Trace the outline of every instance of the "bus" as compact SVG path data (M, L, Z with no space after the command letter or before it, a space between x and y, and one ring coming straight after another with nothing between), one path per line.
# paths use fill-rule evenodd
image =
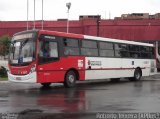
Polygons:
M108 79L114 80L118 80L121 78L127 78L132 81L136 81L140 80L142 76L146 76L153 75L157 72L156 67L156 62L154 52L154 44L136 42L132 41L128 41L116 39L97 37L85 35L53 31L41 30L30 30L17 33L12 37L9 54L8 68L9 66L8 77L9 81L13 82L30 83L39 83L44 86L48 86L52 83L63 83L65 87L75 87L76 81Z
M146 40L132 39L136 42L141 42L153 44L155 48L155 51L156 63L157 72L159 73L160 71L160 41L156 40L152 41L154 40Z

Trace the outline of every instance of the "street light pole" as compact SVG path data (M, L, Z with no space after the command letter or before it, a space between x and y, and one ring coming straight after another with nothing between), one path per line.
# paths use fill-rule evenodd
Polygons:
M29 0L27 0L27 31L29 29L28 26L28 19L29 15L28 17L29 13L28 14L29 10Z
M35 29L35 0L34 1L34 24L33 29Z
M43 29L43 0L42 1L42 31Z
M66 3L67 11L68 16L66 17L68 17L67 20L67 34L69 31L69 12L71 5L70 1L69 3Z
M69 31L69 9L67 12L67 34Z

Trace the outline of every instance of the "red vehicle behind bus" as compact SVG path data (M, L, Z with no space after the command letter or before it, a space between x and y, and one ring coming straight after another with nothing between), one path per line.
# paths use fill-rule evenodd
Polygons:
M131 80L140 80L141 76L147 76L152 75L156 73L156 63L154 55L154 48L153 44L144 43L107 38L97 37L68 33L58 32L54 31L38 30L30 30L17 33L13 36L11 43L9 57L9 68L8 77L10 81L15 82L21 82L40 83L45 86L49 86L51 83L58 82L62 82L67 87L73 87L77 79L81 81L86 80L103 79L111 78L113 80L118 80L122 77L127 77Z

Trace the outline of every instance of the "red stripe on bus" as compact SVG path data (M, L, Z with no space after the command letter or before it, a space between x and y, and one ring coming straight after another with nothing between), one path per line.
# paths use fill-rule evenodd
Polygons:
M128 70L137 69L135 68L93 68L91 69L76 69L79 71L92 70ZM38 70L38 72L46 72L59 71L67 71L69 70L65 70L61 69L63 70ZM143 69L150 68L148 67L142 67L144 68L140 68Z
M61 32L53 31L49 31L45 30L44 32L42 29L42 32L41 30L39 34L45 34L59 36L63 37L76 38L82 39L85 37L83 35L79 34L69 33Z
M92 68L90 69L85 69L88 70L132 70L137 68ZM142 69L146 69L148 67L142 67L144 68L140 68Z

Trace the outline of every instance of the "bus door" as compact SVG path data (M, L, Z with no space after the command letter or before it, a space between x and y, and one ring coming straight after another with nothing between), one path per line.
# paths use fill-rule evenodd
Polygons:
M157 68L157 72L160 72L160 41L156 41L156 58Z
M56 70L54 66L53 65L55 61L56 63L59 59L58 50L58 43L55 37L51 36L44 36L40 38L39 43L39 48L38 52L39 50L38 57L38 82L50 82L52 78L54 78L55 75L53 73L54 70Z

